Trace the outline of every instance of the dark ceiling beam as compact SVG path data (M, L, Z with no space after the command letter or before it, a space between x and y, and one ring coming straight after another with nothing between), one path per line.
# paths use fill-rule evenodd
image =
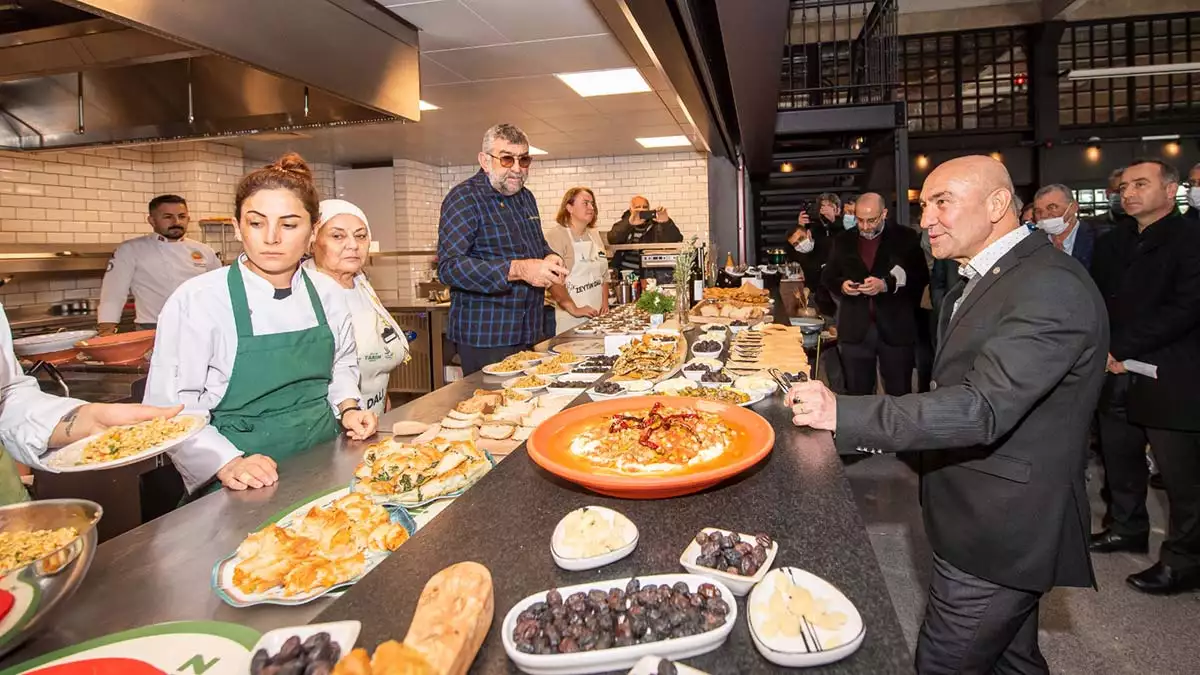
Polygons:
M789 16L789 0L756 0L753 11L748 11L743 0L717 0L716 4L725 56L736 112L739 135L746 166L751 174L766 173L771 166L780 81L780 60L787 37Z

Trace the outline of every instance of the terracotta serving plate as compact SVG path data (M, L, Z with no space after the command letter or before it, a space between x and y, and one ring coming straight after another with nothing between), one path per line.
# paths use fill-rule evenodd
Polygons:
M75 346L84 353L88 360L97 361L109 364L126 364L135 363L142 359L146 353L152 349L156 331L152 329L111 335L87 339L77 342Z
M694 398L655 396L637 396L598 401L577 406L561 412L539 425L526 443L530 459L549 472L601 494L629 499L659 499L698 492L746 470L762 460L773 449L775 434L769 423L758 414L738 406ZM579 432L603 418L633 410L649 409L657 401L674 408L690 408L718 415L738 432L732 446L717 459L695 466L657 474L628 474L596 467L570 453L570 442Z

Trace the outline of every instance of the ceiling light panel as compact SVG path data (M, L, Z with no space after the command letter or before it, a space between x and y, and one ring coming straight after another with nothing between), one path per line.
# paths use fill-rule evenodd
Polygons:
M692 146L691 141L685 136L679 135L677 136L668 136L656 137L636 138L635 140L645 148L656 148L675 147Z
M566 84L582 97L606 96L611 95L648 92L652 90L637 68L620 68L614 69L567 73L555 73L556 77Z

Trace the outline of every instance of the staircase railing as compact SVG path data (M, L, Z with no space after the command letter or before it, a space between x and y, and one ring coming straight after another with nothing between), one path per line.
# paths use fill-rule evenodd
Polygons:
M880 103L893 100L898 83L899 41L897 28L898 0L791 0L789 30L782 66L779 105L780 110Z

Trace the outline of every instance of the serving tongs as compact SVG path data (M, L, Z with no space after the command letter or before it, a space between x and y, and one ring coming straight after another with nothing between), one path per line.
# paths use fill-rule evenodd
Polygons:
M773 367L768 369L767 370L768 374L774 379L785 395L785 397L791 386L788 382L782 371L777 368Z

